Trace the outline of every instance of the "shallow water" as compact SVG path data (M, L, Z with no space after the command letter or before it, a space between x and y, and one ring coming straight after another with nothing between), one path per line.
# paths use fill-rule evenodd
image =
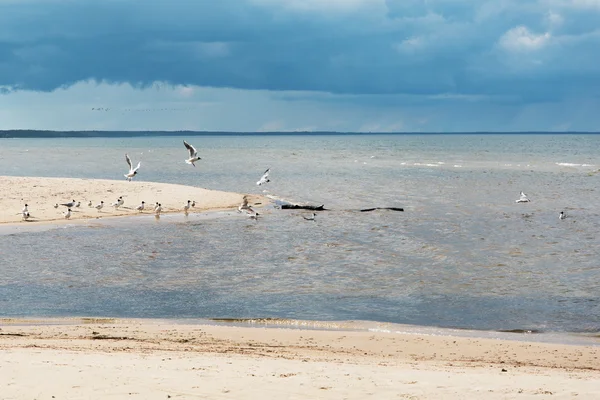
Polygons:
M361 320L444 327L493 330L525 329L561 332L596 332L600 330L600 277L599 268L600 200L596 193L600 176L589 174L599 169L600 135L480 135L266 136L222 136L189 138L203 157L196 169L183 163L186 153L179 137L101 139L0 140L0 175L58 176L121 179L126 166L123 153L129 152L135 162L142 158L139 180L179 183L239 192L260 193L255 183L266 168L271 167L269 193L283 198L324 204L332 210L318 213L316 222L302 220L300 212L266 208L257 222L233 212L202 217L133 218L123 222L70 226L34 232L17 231L0 237L0 316L64 316L71 315L170 318L281 318L311 320ZM360 214L356 209L376 206L404 207L405 213L382 210ZM528 204L515 204L521 189L533 200ZM570 216L562 222L557 217L562 209Z

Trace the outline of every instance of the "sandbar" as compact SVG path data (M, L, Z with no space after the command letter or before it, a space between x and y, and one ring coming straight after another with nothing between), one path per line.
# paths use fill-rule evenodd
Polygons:
M73 207L70 220L89 220L101 218L148 214L152 216L155 202L162 203L163 214L176 213L183 213L183 207L189 200L197 202L195 207L189 209L190 213L218 210L232 209L238 207L245 194L212 190L191 186L140 181L62 178L0 176L0 224L66 222L63 213L67 211L67 207L59 205L74 200L81 202L80 207ZM248 194L250 205L266 205L270 201L263 196ZM28 207L31 216L27 221L23 221L21 211L25 203ZM122 195L125 203L118 208L111 206ZM140 213L135 208L145 200L145 210ZM95 207L100 201L104 201L104 207L99 211ZM87 206L92 200L92 207ZM58 209L53 206L59 204Z

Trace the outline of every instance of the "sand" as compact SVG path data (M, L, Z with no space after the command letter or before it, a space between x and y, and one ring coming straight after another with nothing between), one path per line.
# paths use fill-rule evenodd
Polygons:
M54 321L52 325L37 325L35 321L0 320L0 398L5 399L288 399L594 399L600 398L600 347L412 334L375 333L363 331L335 331L178 324L172 321L156 320L80 320Z
M80 201L81 206L72 208L71 220L85 220L121 216L145 214L153 214L153 207L156 201L162 204L163 213L183 213L183 208L188 199L196 202L196 206L190 209L189 213L235 208L241 203L243 194L211 190L190 186L139 181L86 179L56 178L20 177L0 176L0 224L13 223L31 223L66 222L63 214L68 208L61 206L54 208L55 204L67 203L73 200ZM250 204L267 204L269 200L259 195L248 195ZM27 204L32 218L24 222L21 213L24 204ZM117 209L111 206L122 195L126 203ZM99 211L95 208L87 207L90 200L94 206L104 200L104 208ZM147 209L140 213L135 209L144 200Z

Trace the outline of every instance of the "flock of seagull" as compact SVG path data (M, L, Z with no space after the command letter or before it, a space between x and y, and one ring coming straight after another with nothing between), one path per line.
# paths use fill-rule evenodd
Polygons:
M252 209L248 202L247 196L245 195L242 202L238 208L238 213L246 213L250 219L257 220L259 215L254 209ZM195 167L195 163L201 159L196 148L184 140L183 143L188 151L189 155L185 162ZM64 219L70 219L72 213L72 209L81 207L81 202L77 201L73 199L71 202L58 204L53 205L56 210L60 206L67 207L67 211L63 213ZM131 159L126 152L125 158L130 170L124 176L129 182L136 176L141 165L141 160L134 168ZM263 185L270 182L269 176L270 168L268 168L256 183L259 186ZM30 213L28 204L25 204L21 211L23 220L28 220L33 217ZM188 200L183 207L183 211L187 215L190 209L196 205L196 201ZM157 202L153 207L153 211L156 217L159 217L163 209L161 203ZM88 206L91 208L96 208L99 213L104 207L104 200L94 206L90 199ZM120 196L111 206L117 209L124 204L123 196ZM143 212L147 207L144 200L134 209L139 212ZM313 213L312 217L303 217L308 220L315 220L316 214Z

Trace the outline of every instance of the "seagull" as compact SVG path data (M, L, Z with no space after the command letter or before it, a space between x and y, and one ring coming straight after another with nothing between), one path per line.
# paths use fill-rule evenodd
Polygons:
M76 205L74 206L78 208L79 206L80 208L81 203L78 201Z
M53 207L56 209L60 206L56 203Z
M159 204L160 203L156 202L155 201L154 209L155 211L157 207L158 209Z
M250 207L248 203L247 196L245 196L244 195L242 204L238 207L238 212L240 213L243 211L241 210L246 210L250 209Z
M521 191L520 194L520 198L514 202L519 203L530 202L530 200L525 193Z
M195 207L196 206L196 202L194 200L191 205L191 207Z
M125 203L121 195L117 200L116 202L112 203L112 206L116 208L118 208Z
M189 153L189 159L186 159L185 162L194 166L195 168L195 162L202 159L197 155L197 150L191 145L184 140L183 142L185 147L188 149Z
M60 205L65 206L68 208L74 207L76 205L76 201L75 200L71 200L73 201L68 203L63 203Z
M129 181L131 181L133 177L137 174L137 170L139 169L141 165L141 161L139 162L136 168L133 168L131 160L127 153L126 155L125 153L125 157L130 169L128 173L124 175L127 179Z
M95 206L95 207L98 211L99 213L100 211L103 207L104 206L104 202L102 200L100 203Z
M140 213L141 212L143 211L145 206L145 202L143 201L142 200L141 204L136 207L136 211L137 209Z
M566 215L562 210L559 214L559 219L562 220L566 218Z
M22 212L23 214L28 213L28 204L25 204L22 210Z
M313 212L311 217L310 215L309 217L303 215L303 217L305 220L314 221L316 220L316 216L317 214Z
M68 208L67 212L64 213L64 215L65 219L69 219L71 216L71 208Z
M186 206L185 204L183 208L185 213L187 214L190 207L190 205L191 201L189 200L188 199Z
M90 200L88 204L88 207L93 207L93 204L91 200Z
M30 216L30 213L28 211L24 211L23 210L22 215L23 220L27 220Z
M161 211L162 211L162 207L160 203L159 202L157 206L156 206L154 210L156 215L160 215Z
M268 178L270 170L270 168L268 168L264 173L260 179L256 184L259 186L269 182L271 181Z
M258 213L251 208L249 206L246 212L249 218L257 220L258 218L259 213Z

